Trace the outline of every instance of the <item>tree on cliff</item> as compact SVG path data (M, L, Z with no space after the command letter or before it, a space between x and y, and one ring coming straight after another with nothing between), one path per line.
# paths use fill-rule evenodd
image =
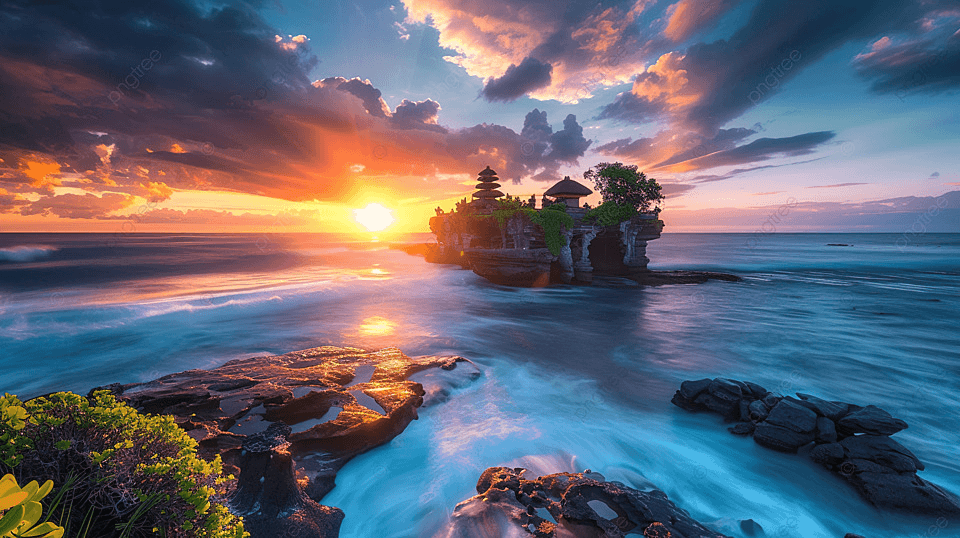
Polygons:
M584 179L593 182L596 188L600 193L604 202L611 202L619 206L628 206L638 211L647 211L653 203L655 208L664 198L661 192L661 187L655 179L646 177L643 172L638 172L637 165L625 165L619 162L613 163L600 163L589 169L583 175Z

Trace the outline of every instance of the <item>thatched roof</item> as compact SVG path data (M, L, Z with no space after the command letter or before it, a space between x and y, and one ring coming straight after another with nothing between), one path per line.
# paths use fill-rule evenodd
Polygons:
M477 189L485 190L489 190L499 188L501 185L495 182L481 182L476 185Z
M548 196L559 197L577 197L586 196L592 194L592 190L566 176L565 178L554 185L543 194Z
M478 198L487 199L494 198L498 198L504 196L504 194L498 190L479 190L473 193L473 197Z

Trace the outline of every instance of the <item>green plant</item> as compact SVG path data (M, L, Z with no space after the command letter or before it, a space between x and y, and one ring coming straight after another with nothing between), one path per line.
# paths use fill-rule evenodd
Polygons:
M531 216L531 220L543 228L546 246L553 255L559 255L563 246L567 244L565 235L563 235L564 228L571 229L574 223L573 218L565 212L565 209L554 209L553 206L549 206Z
M639 211L648 211L651 204L659 204L664 198L661 191L661 187L655 179L646 177L644 173L638 171L637 165L625 165L619 162L613 163L600 163L584 172L584 179L592 181L601 195L604 202L612 202L622 205L628 205Z
M42 514L42 508L40 501L49 494L53 486L53 481L47 480L41 487L35 480L20 488L14 476L6 473L0 480L0 538L61 538L64 534L64 529L50 522L45 522L37 524Z
M0 438L13 448L4 450L0 469L8 469L22 477L52 478L63 485L51 503L51 514L55 514L70 536L135 537L162 534L169 537L239 538L246 536L241 519L232 515L222 503L230 477L223 477L220 457L208 462L196 456L197 443L175 423L173 417L142 414L116 399L105 390L87 397L61 392L23 402L8 394L1 401Z
M620 204L612 201L608 201L602 203L595 208L589 210L584 217L584 221L589 223L596 222L603 226L609 226L618 224L631 218L638 213L635 208L627 204Z

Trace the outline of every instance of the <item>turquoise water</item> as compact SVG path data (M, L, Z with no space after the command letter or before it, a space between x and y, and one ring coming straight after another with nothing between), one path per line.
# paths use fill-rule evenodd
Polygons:
M177 236L13 235L0 235L0 390L28 396L64 389L84 392L97 384L148 380L174 371L215 366L230 359L332 344L375 349L394 345L409 355L460 354L477 362L484 377L458 389L448 401L421 409L420 418L392 442L350 461L323 502L345 510L342 536L431 536L442 531L448 513L471 494L482 470L493 465L525 466L543 473L590 469L637 487L657 486L696 518L731 536L740 536L738 520L755 519L771 537L839 537L848 531L874 537L959 535L960 522L880 513L867 505L846 484L802 457L779 454L728 433L717 417L686 413L668 402L683 379L721 376L752 380L781 393L804 392L855 403L879 405L911 424L896 437L928 465L921 476L960 494L960 417L955 410L960 391L960 282L960 235L932 234L911 237L907 245L895 234L668 234L648 247L653 269L714 269L739 274L745 281L637 289L582 287L515 289L495 286L457 267L434 265L376 243L339 242L328 236L184 235Z

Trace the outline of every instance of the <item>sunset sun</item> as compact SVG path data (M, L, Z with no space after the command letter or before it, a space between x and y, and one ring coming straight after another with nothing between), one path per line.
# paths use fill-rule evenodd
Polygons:
M354 210L354 216L355 220L369 231L374 232L383 231L395 221L391 210L377 203L371 203L363 208Z

